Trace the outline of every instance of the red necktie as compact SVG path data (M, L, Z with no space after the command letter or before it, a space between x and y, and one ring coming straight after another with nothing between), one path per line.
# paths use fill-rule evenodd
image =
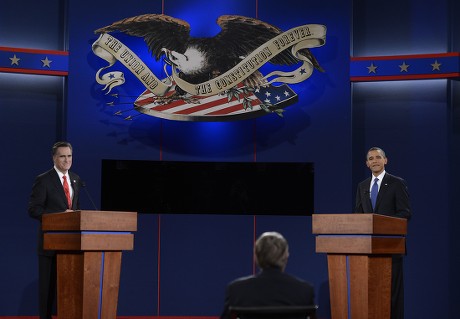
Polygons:
M70 192L69 187L66 176L64 174L63 179L63 186L64 190L67 200L68 204L68 208L71 209L72 205L72 204L70 196Z

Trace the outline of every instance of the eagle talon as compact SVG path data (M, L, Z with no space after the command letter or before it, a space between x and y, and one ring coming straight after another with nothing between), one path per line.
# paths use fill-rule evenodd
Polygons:
M159 105L165 105L170 103L175 100L177 100L170 97L156 97L155 99L155 103Z
M198 98L190 97L183 97L182 99L189 104L201 104L200 100Z

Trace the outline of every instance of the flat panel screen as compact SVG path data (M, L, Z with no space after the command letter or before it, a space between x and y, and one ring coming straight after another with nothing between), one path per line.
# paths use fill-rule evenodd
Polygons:
M167 161L110 160L102 160L102 180L101 205L103 210L134 211L141 213L176 214L240 214L263 215L309 215L313 214L314 184L314 172L312 163L302 162L205 162Z

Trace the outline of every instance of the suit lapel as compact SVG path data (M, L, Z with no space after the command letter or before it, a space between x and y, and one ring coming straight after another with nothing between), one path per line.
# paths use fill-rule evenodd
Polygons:
M376 206L374 210L375 211L376 211L378 206L382 199L385 195L386 191L388 190L388 186L391 179L391 175L387 173L385 173L384 177L381 183L380 187L376 201Z
M62 199L64 208L65 207L67 207L67 199L61 182L58 174L55 170L54 167L51 171L52 180L55 187L59 193L59 197Z
M363 198L362 202L364 212L372 212L372 205L370 197L369 189L370 189L371 178L369 178L365 181L364 185L364 189L362 189Z
M68 174L70 179L70 183L73 190L72 207L72 209L77 209L76 204L78 201L79 188L79 184L77 183L75 175L71 172L69 170Z

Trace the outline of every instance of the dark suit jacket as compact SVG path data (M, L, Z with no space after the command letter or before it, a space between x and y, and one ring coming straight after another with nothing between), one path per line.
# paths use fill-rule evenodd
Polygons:
M270 268L262 271L256 275L238 279L229 284L227 288L224 309L220 319L230 319L229 306L281 306L285 305L304 306L314 305L314 289L312 285L283 272L279 269Z
M372 206L370 198L370 190L371 177L359 183L356 195L356 202L355 213L373 213L403 218L410 219L411 215L411 211L408 191L406 183L402 178L386 173L381 183L380 189L377 197L375 210Z
M370 196L370 189L371 177L361 182L358 186L356 197L356 202L355 213L373 213L402 218L410 219L412 214L410 206L409 196L407 186L405 182L402 178L389 174L386 172L382 181L376 201L376 206L373 211ZM392 285L391 308L391 319L403 318L404 310L403 270L402 255L394 255L392 259Z
M43 251L43 233L41 229L41 218L43 214L50 213L64 212L67 208L67 201L62 184L58 175L54 168L53 168L48 171L36 177L33 185L28 208L28 212L31 217L40 220L39 228L38 253L45 255L53 255L55 251ZM79 210L79 193L81 182L79 176L69 171L68 174L70 178L70 184L73 190L72 210Z

